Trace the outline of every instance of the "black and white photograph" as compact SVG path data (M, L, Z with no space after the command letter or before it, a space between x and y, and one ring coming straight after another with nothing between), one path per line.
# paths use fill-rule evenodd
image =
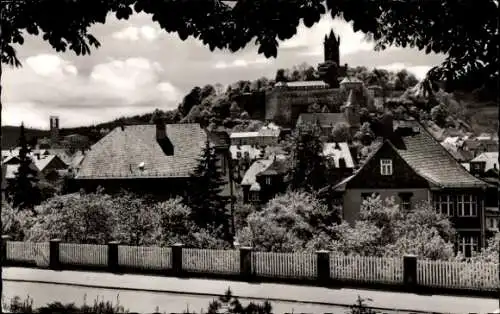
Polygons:
M1 313L81 314L155 313L178 314L437 314L500 313L500 181L499 166L500 24L498 0L0 0L1 230Z

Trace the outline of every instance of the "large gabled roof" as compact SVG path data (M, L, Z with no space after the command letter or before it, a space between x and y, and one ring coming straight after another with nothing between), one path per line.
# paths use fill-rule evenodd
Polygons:
M197 166L207 139L207 133L197 124L167 124L166 133L173 147L173 155L166 155L156 139L156 125L133 125L116 128L95 144L91 148L87 153L81 164L77 179L109 179L152 178L189 177L193 170ZM143 163L144 167L138 167Z
M370 161L382 147L389 145L417 174L428 181L431 186L442 188L471 188L488 187L487 183L470 174L432 135L421 124L416 121L405 121L403 122L395 121L395 128L404 124L404 126L413 129L413 135L402 135L386 141L375 151L370 156L358 172L359 173ZM351 179L357 175L356 174L344 180L335 186L334 189L343 190Z

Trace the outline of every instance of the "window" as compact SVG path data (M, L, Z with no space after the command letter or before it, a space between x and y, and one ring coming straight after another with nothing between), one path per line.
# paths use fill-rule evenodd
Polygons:
M498 229L498 222L497 218L488 218L487 221L487 228L490 229Z
M242 156L240 151L237 151L236 156L237 159L240 159Z
M380 162L380 169L381 175L387 175L385 176L392 175L393 171L392 159L381 159Z
M251 193L250 191L250 195L251 201L260 201L260 196L258 191L252 191Z
M476 217L477 215L477 196L473 195L458 195L457 198L457 215L463 217Z
M267 185L271 185L271 177L270 176L266 176L265 179L266 186Z
M477 252L478 250L478 237L476 236L459 236L458 247L458 251L462 253L465 257L470 257L472 256L472 252Z
M408 211L411 210L411 197L414 195L411 193L399 193L400 201L400 209Z
M489 229L498 229L497 219L495 218L488 218L486 221L486 227Z
M451 195L439 194L435 196L434 202L434 206L437 212L441 213L442 215L449 216L453 216L453 201Z

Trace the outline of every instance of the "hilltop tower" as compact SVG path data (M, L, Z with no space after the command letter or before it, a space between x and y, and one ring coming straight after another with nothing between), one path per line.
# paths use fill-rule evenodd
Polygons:
M51 146L54 147L59 143L59 117L57 116L50 116L50 138Z
M332 29L329 35L325 35L324 42L324 60L325 62L329 61L333 61L334 62L339 66L340 66L340 53L339 49L340 45L340 37L335 35L335 34Z

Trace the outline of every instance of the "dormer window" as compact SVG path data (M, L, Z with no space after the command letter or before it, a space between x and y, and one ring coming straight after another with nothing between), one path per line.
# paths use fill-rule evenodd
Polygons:
M393 167L392 160L390 159L381 159L380 162L380 171L381 175L388 176L393 174Z

